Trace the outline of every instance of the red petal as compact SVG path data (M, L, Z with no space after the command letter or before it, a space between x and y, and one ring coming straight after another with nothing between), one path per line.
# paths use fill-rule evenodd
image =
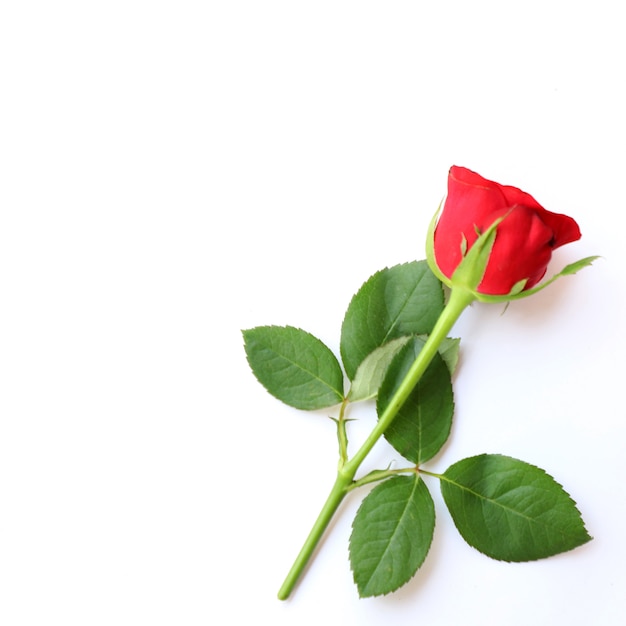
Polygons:
M476 228L488 216L507 206L506 199L502 193L498 184L490 182L474 172L465 168L454 166L450 170L448 180L448 192L443 210L435 232L435 247L437 263L444 274L450 276L462 259L461 244L464 236L469 246L477 239Z
M521 280L528 279L525 288L529 288L536 284L544 275L552 253L553 230L545 224L535 209L522 206L513 207L511 211L499 226L487 269L478 291L485 294L503 295L509 293L515 284Z

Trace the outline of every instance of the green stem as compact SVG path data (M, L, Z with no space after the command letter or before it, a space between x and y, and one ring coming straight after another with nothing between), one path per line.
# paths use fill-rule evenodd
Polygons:
M426 475L436 478L440 480L447 480L445 476L443 475L424 470L425 469L420 469L418 473Z
M380 416L376 425L361 447L351 459L340 465L335 483L308 536L278 593L278 598L284 600L288 598L311 557L336 511L348 492L352 488L355 475L364 460L391 423L436 354L441 343L445 339L462 312L476 298L472 293L463 289L453 288L448 302L423 347L382 414Z
M346 472L353 471L353 477L361 464L391 423L434 357L442 343L465 308L475 300L475 296L469 291L452 288L449 300L441 314L427 340L384 411L379 417L377 424L361 447L344 467Z
M279 600L286 600L291 593L296 583L310 559L322 536L329 524L333 516L347 493L347 488L351 480L344 475L341 470L339 470L336 481L306 540L301 549L278 593Z
M405 467L393 470L390 469L386 470L375 470L369 473L358 480L353 481L348 488L348 492L371 483L380 481L397 475L414 473L418 473L418 468L414 466L412 467Z
M337 432L339 447L339 469L341 469L348 459L348 441L346 427L345 411L348 403L348 398L346 397L342 402L338 419L336 420L337 424Z

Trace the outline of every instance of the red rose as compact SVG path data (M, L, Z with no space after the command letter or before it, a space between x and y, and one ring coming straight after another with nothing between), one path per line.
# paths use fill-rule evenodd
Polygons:
M505 217L497 227L496 237L482 281L476 290L480 293L494 295L507 295L520 280L528 279L523 289L530 289L543 278L554 249L579 239L581 235L578 225L571 217L546 211L533 197L517 188L492 182L463 167L453 166L449 173L447 197L434 234L434 251L436 262L441 272L450 279L461 261L465 250L469 249L480 234L486 230L499 218Z

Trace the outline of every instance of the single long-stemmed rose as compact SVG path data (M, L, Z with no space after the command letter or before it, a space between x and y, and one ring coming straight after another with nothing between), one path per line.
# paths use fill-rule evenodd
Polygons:
M401 413L403 422L407 423L405 404L447 340L448 334L465 308L475 300L501 302L531 295L563 275L574 273L597 257L589 257L573 264L540 285L554 249L580 238L579 227L571 217L546 211L529 193L490 181L467 169L455 166L450 169L447 194L441 215L432 219L427 240L427 261L433 273L450 288L448 300L424 341L415 339L411 354L402 353L404 339L398 330L387 327L383 338L366 348L373 351L367 359L357 354L358 370L346 349L343 363L353 384L350 394L342 395L341 370L321 342L297 329L262 328L244 332L249 361L259 380L280 399L299 408L318 408L342 400L337 424L340 458L336 480L318 517L278 594L280 599L287 599L331 520L346 495L360 485L413 473L415 483L382 483L390 486L368 496L370 509L392 489L399 489L416 509L415 516L425 515L425 528L435 521L429 517L430 497L418 480L421 473L441 479L444 498L463 536L478 549L494 557L509 560L539 558L580 545L590 539L569 500L554 487L553 497L562 500L559 506L571 516L567 522L576 532L564 533L558 522L549 533L551 539L537 546L533 540L518 553L509 554L507 547L496 546L494 528L487 528L486 540L480 540L480 529L469 532L455 517L457 490L468 477L463 475L468 465L474 474L487 468L494 477L500 471L512 475L518 472L520 482L531 476L537 485L545 479L542 471L516 460L489 454L460 462L440 476L420 468L420 462L433 456L448 436L449 424L440 425L436 440L428 442L428 455L422 442L407 447L401 436L391 436L391 426ZM378 421L369 436L352 456L348 455L345 412L349 401L367 396L361 389L365 377L370 387L382 384L384 402L379 395ZM358 552L368 540L369 508L365 505L355 519L353 571L361 595L375 595L394 590L407 578L385 580L358 562ZM357 480L357 470L382 435L416 465L408 468L377 470ZM412 575L425 557L430 541L426 530L422 546L407 566ZM308 384L322 400L293 402L293 393ZM311 352L312 360L302 357L299 371L289 370L284 364L298 362L297 351L288 343L298 340L303 354ZM369 307L377 296L373 284L364 292ZM387 555L373 553L367 558L383 562ZM484 495L496 508L500 504L496 496ZM309 374L325 360L327 367ZM379 320L370 318L366 326L376 325ZM288 372L289 382L285 377L277 384L282 372ZM549 482L538 495L553 488ZM402 365L392 365L401 357Z

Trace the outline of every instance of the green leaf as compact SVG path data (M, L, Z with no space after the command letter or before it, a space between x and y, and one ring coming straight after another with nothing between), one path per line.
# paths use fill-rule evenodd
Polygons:
M434 358L386 431L384 435L388 442L403 456L418 465L432 458L442 447L450 433L454 408L452 384L449 369L439 354L435 354ZM425 343L420 337L413 337L398 353L389 367L385 378L378 392L377 410L379 417L387 406L401 382Z
M463 257L461 261L455 269L451 278L451 286L456 286L468 289L473 292L477 289L483 279L493 246L495 242L497 227L503 220L504 216L495 220L488 229L481 233L477 229L478 237Z
M262 326L243 331L246 354L251 368L258 380L270 393L283 402L295 408L309 410L325 408L335 405L343 400L343 374L338 360L328 347L308 332L289 326Z
M342 325L340 349L345 369L349 379L353 380L358 367L367 356L377 348L398 337L416 334L429 334L444 307L443 290L441 284L432 273L425 261L415 261L382 270L370 277L351 300Z
M394 357L403 346L409 341L410 337L404 336L393 340L371 352L361 363L357 369L355 376L350 389L349 396L350 401L354 402L369 399L375 397L382 382L388 367Z
M451 284L449 277L446 277L440 270L436 261L434 249L434 235L441 210L443 202L443 199L431 220L428 228L426 240L426 260L432 272L441 282L449 287ZM462 256L465 256L467 248L467 240L463 234L462 247Z
M431 545L435 523L435 510L429 491L418 475L393 477L380 484L364 499L355 517L349 547L351 566L360 597L370 597L389 593L396 590L410 580L424 561Z
M453 374L458 363L460 343L460 339L447 337L442 342L439 348L439 353L446 365L451 375Z
M348 395L350 401L355 402L375 398L390 364L395 356L406 343L410 340L410 336L405 336L393 340L375 350L366 357L358 367ZM439 348L439 353L452 375L458 362L460 339L456 338L445 338ZM427 335L420 335L421 339L427 340Z
M451 466L442 477L441 486L443 497L459 532L470 545L494 559L519 562L540 559L572 549L585 543L591 539L573 500L553 478L537 467L506 456L484 454L463 460Z

